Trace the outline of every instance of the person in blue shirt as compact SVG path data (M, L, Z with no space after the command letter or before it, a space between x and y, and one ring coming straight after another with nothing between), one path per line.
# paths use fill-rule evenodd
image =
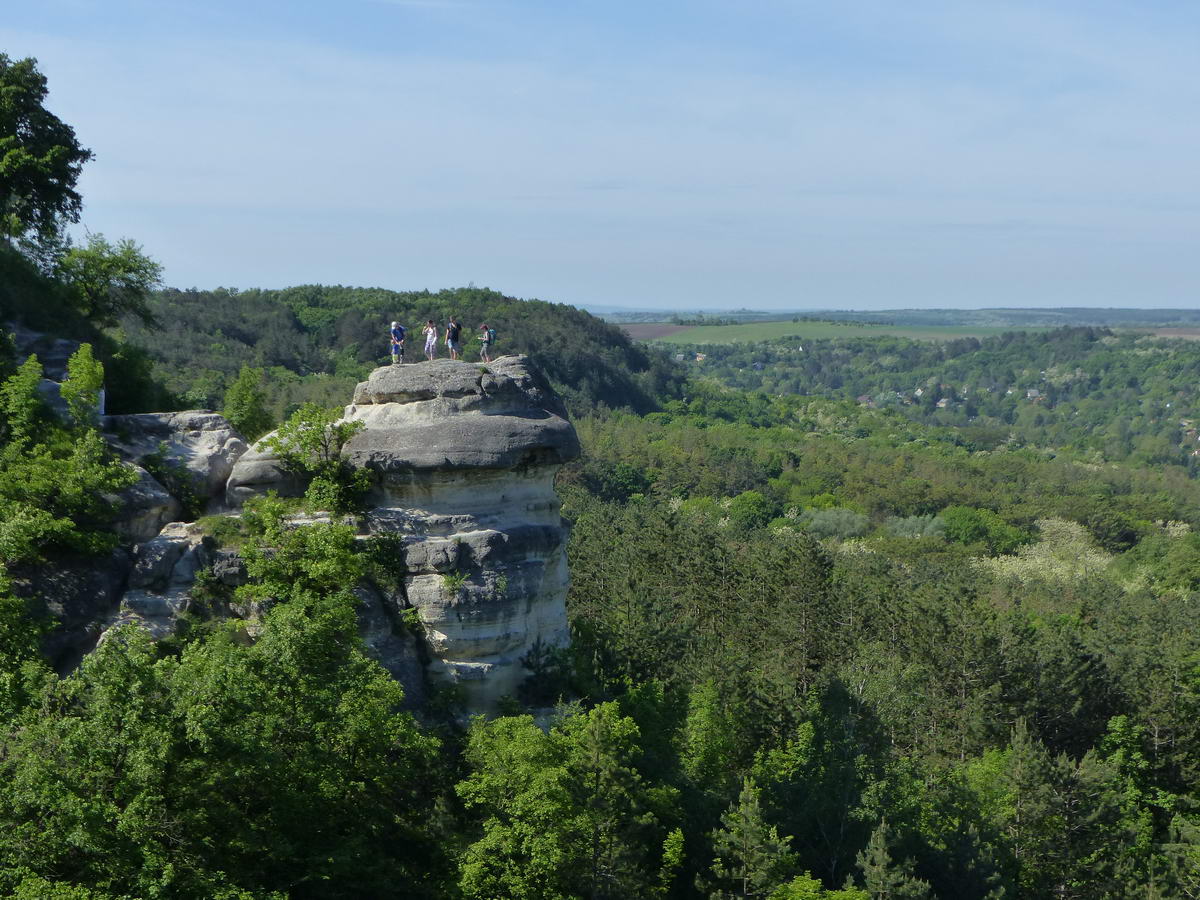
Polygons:
M404 352L405 328L396 321L392 321L390 330L391 352L392 360L393 364L402 364L404 360Z

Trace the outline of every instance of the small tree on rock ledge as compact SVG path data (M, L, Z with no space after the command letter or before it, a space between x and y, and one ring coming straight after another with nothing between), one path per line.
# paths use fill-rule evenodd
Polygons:
M310 508L342 513L357 509L370 483L370 475L366 470L354 468L342 455L343 446L364 427L364 423L340 421L340 412L335 409L325 409L314 403L306 403L273 434L262 441L259 447L275 453L285 470L307 481L305 499Z

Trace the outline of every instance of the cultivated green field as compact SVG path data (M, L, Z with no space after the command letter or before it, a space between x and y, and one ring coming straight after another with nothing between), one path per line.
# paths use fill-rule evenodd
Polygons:
M761 341L793 336L811 339L882 336L886 335L907 337L918 340L949 340L962 337L984 337L1014 330L1039 331L1044 329L1035 328L1015 329L996 326L910 326L864 325L806 321L786 321L762 322L731 325L695 326L652 338L663 342L685 344L711 344ZM630 329L634 337L640 337Z

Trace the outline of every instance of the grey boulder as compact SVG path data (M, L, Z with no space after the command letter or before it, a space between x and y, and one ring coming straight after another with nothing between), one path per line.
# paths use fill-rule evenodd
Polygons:
M195 492L203 499L221 498L235 463L247 450L247 442L224 417L213 411L193 411L105 416L103 422L106 440L127 461L139 463L162 452L164 464L178 468L183 476L189 479Z

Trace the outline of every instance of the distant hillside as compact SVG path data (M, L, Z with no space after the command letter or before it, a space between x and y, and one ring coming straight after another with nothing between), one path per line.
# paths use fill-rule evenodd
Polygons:
M132 319L121 322L132 343L147 350L156 361L156 373L186 406L220 407L224 391L243 365L267 368L273 378L276 412L309 399L335 406L347 395L347 387L388 361L387 329L393 319L409 328L409 359L420 358L422 324L432 317L441 330L452 313L463 323L467 360L478 359L477 329L484 321L498 331L497 354L526 353L545 372L575 414L605 407L644 412L657 408L658 398L678 396L681 377L665 355L632 342L620 329L574 307L507 296L492 290L471 287L438 291L398 292L376 288L309 285L277 290L165 290L156 294L149 305L162 327L155 331Z
M895 336L867 336L875 329L861 328L861 338L790 338L752 343L676 345L689 370L732 388L778 395L824 396L897 411L918 422L958 428L963 439L982 449L1017 440L1041 447L1070 448L1098 461L1130 460L1145 466L1178 465L1200 472L1200 448L1196 428L1200 410L1195 374L1200 368L1200 343L1100 328L1064 328L1047 331L1011 332L981 340L969 337L942 342L915 341Z
M600 313L608 321L625 324L656 323L696 326L726 325L757 322L841 322L915 328L942 328L946 327L1000 329L1047 328L1067 326L1096 326L1129 328L1200 327L1200 309L1147 309L1080 307L1056 308L912 309L860 310L750 310L744 309L722 310L673 311L616 309Z

